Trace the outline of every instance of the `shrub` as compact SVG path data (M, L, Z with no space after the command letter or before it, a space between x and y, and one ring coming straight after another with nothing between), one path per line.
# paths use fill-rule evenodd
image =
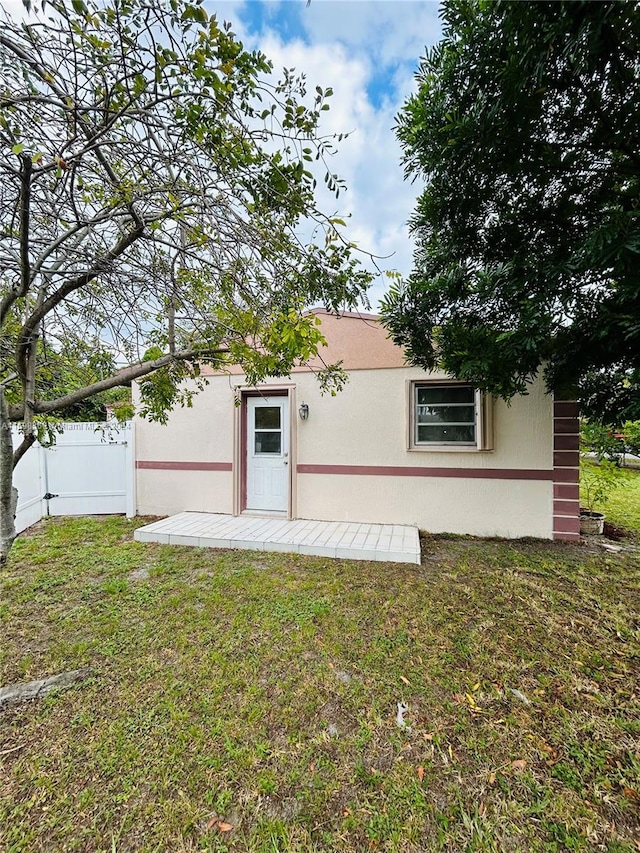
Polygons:
M582 458L580 464L580 493L582 507L589 512L599 511L609 499L612 492L622 485L628 475L614 462L607 460L603 460L598 463Z
M581 424L580 438L582 451L595 454L598 460L606 459L618 465L625 450L625 445L620 432L615 430L612 426L601 423L583 420Z
M634 455L640 456L640 420L634 421L627 421L624 425L622 432L623 440L627 450Z

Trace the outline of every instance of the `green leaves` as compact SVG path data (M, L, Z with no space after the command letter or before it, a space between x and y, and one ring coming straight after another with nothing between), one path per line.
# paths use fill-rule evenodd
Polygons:
M319 86L309 99L306 78L286 68L282 80L271 78L271 63L260 51L247 52L227 22L219 24L197 0L125 1L74 0L56 5L59 27L36 19L27 26L9 21L4 29L0 175L4 203L0 210L0 304L2 311L0 378L15 375L7 390L14 417L23 417L27 393L36 414L47 414L69 403L68 396L99 384L125 384L140 366L161 359L163 367L142 381L142 413L163 420L172 406L186 404L201 385L200 364L239 363L256 384L269 376L287 374L298 361L312 359L323 339L306 309L319 303L336 312L362 297L372 277L359 265L344 230L345 220L321 211L314 198L315 179L307 164L318 160L336 194L344 185L329 165L334 139L322 137L319 123L333 90ZM338 371L325 382L334 389L340 383ZM299 238L302 231L314 235L308 246Z
M588 512L601 511L614 491L622 486L627 476L626 472L612 461L602 460L596 463L583 457L580 463L580 483L581 503Z
M469 3L464 0L448 0L444 4L445 38L421 60L417 93L408 100L398 118L397 132L403 147L407 175L422 175L427 183L411 221L417 241L413 274L402 289L392 290L384 305L386 321L396 341L405 344L413 361L427 367L439 366L476 381L480 387L506 397L525 389L527 380L545 362L547 385L552 390L566 390L581 382L583 401L588 397L586 376L600 372L617 371L632 383L640 345L640 289L636 272L640 232L640 159L629 143L640 125L640 77L635 57L640 53L640 3L592 4ZM605 403L621 412L629 405L629 392L622 382L620 395ZM432 344L431 327L440 327L437 353Z
M184 5L181 17L184 21L192 20L202 24L206 24L208 20L208 16L202 5L188 3Z

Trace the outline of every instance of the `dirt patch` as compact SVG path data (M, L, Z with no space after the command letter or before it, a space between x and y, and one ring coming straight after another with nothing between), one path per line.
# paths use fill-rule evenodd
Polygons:
M629 535L628 531L621 527L615 525L609 522L605 521L604 526L604 536L608 539L617 542L626 539Z
M145 567L141 567L130 572L128 576L129 580L134 581L144 581L148 580L150 576L149 569Z

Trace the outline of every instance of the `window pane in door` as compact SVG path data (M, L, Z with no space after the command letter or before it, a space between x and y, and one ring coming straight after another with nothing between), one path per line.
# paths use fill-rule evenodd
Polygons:
M281 432L267 432L255 431L255 454L280 454L281 450Z
M256 406L255 411L255 429L281 429L281 424L280 420L281 410L279 406Z

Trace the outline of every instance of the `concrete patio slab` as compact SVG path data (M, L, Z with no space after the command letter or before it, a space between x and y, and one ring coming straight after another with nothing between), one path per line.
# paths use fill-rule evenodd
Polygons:
M280 517L246 515L236 516L208 513L184 512L157 521L136 530L134 536L137 541L203 547L213 547L295 553L336 558L369 560L420 564L420 546L417 526L309 520L284 520Z

